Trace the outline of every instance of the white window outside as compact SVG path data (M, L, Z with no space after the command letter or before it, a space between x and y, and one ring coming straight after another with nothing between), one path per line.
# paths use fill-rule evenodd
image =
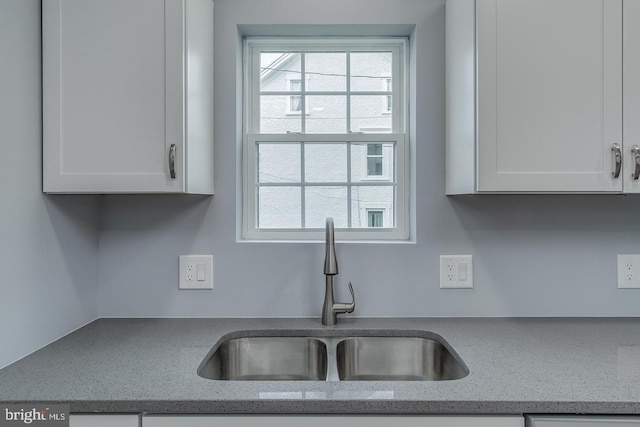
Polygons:
M290 95L289 100L290 100L289 105L289 113L302 113L302 95ZM300 79L290 79L289 82L289 90L292 92L300 92L302 87Z
M302 114L302 97L301 93L302 89L301 78L300 74L289 74L286 76L289 93L291 93L288 98L287 109L286 114ZM310 87L310 78L307 76L305 87L308 91ZM306 100L306 106L305 111L308 116L309 113L308 98Z
M374 228L375 227L383 227L384 225L384 211L380 210L376 210L370 209L368 211L367 209L368 223L368 227Z
M272 240L312 240L324 238L323 229L326 217L333 217L338 238L352 240L408 239L408 153L406 91L406 38L303 39L248 38L245 42L245 115L243 209L243 237L247 239ZM381 103L386 107L380 112Z

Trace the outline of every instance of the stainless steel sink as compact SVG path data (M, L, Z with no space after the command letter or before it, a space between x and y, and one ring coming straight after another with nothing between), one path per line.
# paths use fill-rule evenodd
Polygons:
M468 374L468 369L459 362L445 346L436 340L418 337L354 337L340 341L337 345L337 367L340 380L354 381L379 381L383 380L400 381L435 381L461 379Z
M326 346L321 340L305 337L247 337L224 341L211 356L203 361L197 371L200 376L208 379L229 380L325 380L327 372L327 355Z
M214 380L285 381L301 380L306 381L428 381L456 380L465 377L469 372L463 361L443 339L435 334L423 331L384 331L393 336L379 336L379 332L363 330L351 331L299 331L300 336L290 336L292 331L271 331L236 332L229 338L224 338L214 346L198 367L197 372L201 377ZM250 336L255 334L269 334L274 336Z

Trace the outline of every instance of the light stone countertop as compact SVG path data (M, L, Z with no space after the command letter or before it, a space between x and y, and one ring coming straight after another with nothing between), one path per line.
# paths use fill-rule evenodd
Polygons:
M72 412L231 413L324 413L419 414L502 414L547 413L640 414L640 319L586 318L427 318L361 319L342 316L335 328L322 327L318 319L99 319L0 371L0 403L33 401L70 403ZM216 381L201 378L196 373L197 366L221 336L240 330L267 331L272 329L326 331L375 330L384 336L391 330L421 330L438 334L453 347L469 368L471 374L459 380L437 382L407 381L326 382L320 381Z

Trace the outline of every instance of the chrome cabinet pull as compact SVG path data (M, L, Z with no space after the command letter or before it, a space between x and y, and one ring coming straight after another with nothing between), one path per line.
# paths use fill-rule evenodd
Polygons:
M176 146L175 144L171 144L169 150L169 168L171 180L176 178L175 166Z
M631 152L633 156L634 164L634 171L632 175L633 180L638 180L640 176L640 147L637 145L633 145Z
M620 177L621 168L622 160L622 155L620 146L617 142L612 145L611 151L613 152L614 167L614 171L612 173L612 177L615 179Z

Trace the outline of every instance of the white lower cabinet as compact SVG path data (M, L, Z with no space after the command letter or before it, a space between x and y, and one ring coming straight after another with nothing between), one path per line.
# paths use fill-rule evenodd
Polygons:
M614 416L527 416L527 427L640 427L640 417Z
M103 414L97 415L89 414L85 415L75 414L71 414L69 420L70 422L69 427L140 427L140 414L131 414L123 415L119 414L101 415Z
M179 415L151 415L143 417L142 427L298 427L302 425L306 427L321 427L347 425L351 427L386 427L390 425L397 427L524 427L524 417L517 416L384 416L338 415L334 416L314 415L304 416L260 415L215 416Z

